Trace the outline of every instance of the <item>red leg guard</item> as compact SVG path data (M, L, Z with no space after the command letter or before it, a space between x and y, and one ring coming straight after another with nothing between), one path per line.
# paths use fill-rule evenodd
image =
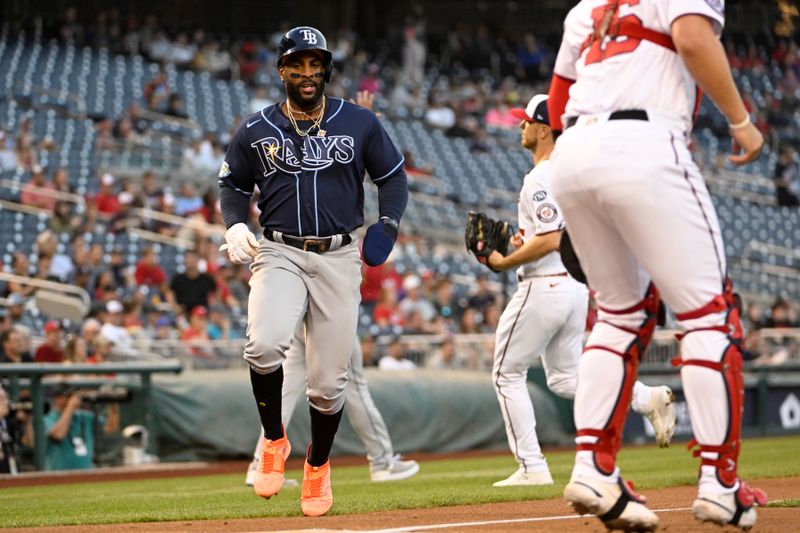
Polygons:
M629 308L620 310L601 309L606 313L614 315L625 315L644 310L645 319L637 330L619 326L606 320L602 321L616 328L635 335L635 339L627 346L625 352L619 352L608 347L597 345L589 345L584 348L584 352L595 349L610 352L621 357L624 364L624 371L622 385L610 416L603 429L578 428L577 437L585 436L596 437L597 441L593 443L581 443L577 445L578 451L592 451L594 463L598 471L605 475L612 475L615 469L616 456L622 445L623 430L632 398L633 386L637 379L639 363L651 340L656 326L659 304L658 292L655 286L651 283L642 301Z
M742 352L743 334L740 317L730 279L726 279L723 295L717 297L700 309L675 316L680 320L692 319L727 310L726 323L720 326L690 330L681 335L680 338L701 331L714 330L726 333L730 342L718 363L705 360L676 358L672 362L673 366L690 365L703 367L722 373L729 406L729 421L724 442L720 445L708 445L700 443L693 439L689 445L689 450L699 444L699 448L692 453L696 458L703 453L717 453L717 459L701 458L701 464L715 467L718 481L724 486L730 488L734 486L738 478L737 467L740 448L741 424L744 402L744 389L742 372L743 366Z

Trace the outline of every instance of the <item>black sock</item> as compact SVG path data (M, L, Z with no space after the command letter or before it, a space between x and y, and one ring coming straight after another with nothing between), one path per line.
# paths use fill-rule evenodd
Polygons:
M282 389L284 373L281 365L277 370L269 374L259 374L251 368L250 373L252 388L262 425L267 439L276 440L284 437L281 414L282 404Z
M314 407L310 406L311 426L311 435L312 443L308 453L307 461L312 466L323 466L328 460L333 443L342 415L343 408L336 413L331 415L322 414L318 411Z

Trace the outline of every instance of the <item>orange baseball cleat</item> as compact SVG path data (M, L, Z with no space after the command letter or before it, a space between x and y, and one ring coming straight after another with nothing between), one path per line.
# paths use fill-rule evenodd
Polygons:
M307 516L321 516L327 513L331 507L333 502L333 498L330 480L330 460L320 467L311 466L306 460L304 467L304 475L302 483L301 500L301 506L303 513Z
M270 440L265 438L262 444L262 449L261 456L255 477L254 488L255 492L260 496L268 499L278 493L284 482L284 476L285 462L291 451L291 446L284 431L284 436L276 440Z

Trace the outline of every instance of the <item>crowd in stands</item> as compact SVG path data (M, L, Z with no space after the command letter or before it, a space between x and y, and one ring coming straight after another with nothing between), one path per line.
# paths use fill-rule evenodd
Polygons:
M16 274L78 286L87 291L92 299L90 318L81 325L67 325L51 320L44 325L46 341L42 346L53 347L44 357L37 351L35 361L59 362L65 360L79 362L98 353L103 347L97 344L108 340L118 349L132 349L136 340L212 339L217 340L241 335L232 331L231 318L240 318L246 306L248 270L221 260L217 251L218 245L207 238L199 243L197 249L184 252L182 271L168 276L158 262L153 248L142 248L140 259L134 264L127 264L122 250L114 247L108 255L100 243L87 244L84 234L77 233L69 242L64 253L58 253L56 232L47 229L36 238L35 252L38 265L31 267L27 253L15 251L10 270ZM4 289L8 304L7 316L13 324L37 335L35 318L40 315L33 299L35 287L10 280ZM80 337L86 342L65 354L61 330L66 327L73 329L80 327Z
M795 40L784 38L771 39L767 41L752 38L741 44L729 39L725 42L727 56L737 80L747 108L755 123L764 135L768 145L778 157L773 174L777 206L796 207L800 204L800 179L798 150L800 146L800 123L796 114L800 101L800 48ZM716 134L724 138L728 134L716 124L714 128Z
M796 336L782 336L780 331L792 328L800 328L800 306L795 302L788 301L779 297L766 309L756 303L751 303L747 306L746 313L743 320L746 334L745 347L745 358L758 364L773 365L779 365L792 358L800 358L800 339ZM766 335L767 330L770 334Z
M426 366L441 367L483 369L490 366L494 347L480 342L467 348L466 344L458 346L460 353L455 353L454 335L467 336L471 334L494 334L504 302L502 292L491 286L488 274L479 274L471 287L458 287L448 276L433 273L427 270L399 275L391 260L383 265L365 269L362 287L362 322L370 325L364 329L367 337L379 340L388 359L377 359L371 350L364 350L365 365L377 365L381 368L398 368L391 364L399 334L411 339L416 336L435 335L440 341L437 345L437 352L417 359L425 359ZM416 349L412 339L405 348L413 353ZM440 352L452 351L448 356Z
M776 202L778 206L787 207L795 207L800 206L800 164L798 164L798 154L796 148L789 144L787 144L781 147L780 155L775 167L774 175L774 179L776 194Z
M24 168L32 174L18 197L22 204L51 213L47 230L40 233L32 250L16 250L6 271L71 284L87 290L93 302L90 317L79 325L47 320L36 310L32 287L10 282L1 289L9 304L2 322L2 355L3 360L102 361L115 353L127 353L142 340L222 340L243 337L249 273L246 267L229 264L218 251L219 238L197 230L205 224L222 224L214 180L201 190L189 180L172 189L160 175L147 171L138 178L119 178L108 172L99 171L95 187L68 201L48 193L77 193L67 169L41 167L35 154L53 149L58 139L34 137L29 119L24 119L14 133L0 130L0 169ZM511 37L490 32L482 23L473 29L460 24L441 35L427 30L424 20L411 20L387 32L386 41L367 46L347 27L328 34L337 70L327 93L350 99L358 89L380 95L375 107L392 118L414 117L450 136L468 139L473 152L490 150L484 136L518 127L509 110L545 88L555 50L533 34ZM486 362L461 353L452 335L493 333L504 304L500 289L490 287L487 276L479 276L473 287L457 286L449 276L427 271L399 273L389 262L382 267L365 269L362 293L362 331L366 338L364 353L368 364L378 364L379 355L393 353L397 335L436 335L444 339L429 365L478 368ZM44 25L43 36L128 54L138 54L161 64L208 73L221 80L241 79L250 85L253 96L248 114L274 102L281 95L275 73L275 47L287 26L265 36L236 38L194 30L169 31L152 15L139 20L111 6L94 14L91 21L73 8ZM792 115L800 99L800 53L794 40L780 40L772 47L760 42L726 43L730 62L742 80L765 76L778 81L774 91L748 90L748 105L762 130L782 153L774 171L779 205L797 205L800 194L797 147L800 135ZM182 96L169 86L163 66L144 84L141 101L126 102L121 116L97 117L95 147L99 151L139 143L151 133L145 110L192 120L183 107ZM195 249L180 252L179 268L166 271L155 247L143 247L134 262L122 248L86 238L91 235L124 234L135 227L166 237L188 237ZM217 172L235 123L218 132L206 132L186 141L179 165L189 174L212 177ZM430 176L433 167L406 151L406 166L411 176ZM183 227L143 215L140 208L188 218L198 223ZM768 319L751 320L752 333L781 313L781 307L764 314ZM794 314L788 325L797 326L796 303L784 303ZM754 359L765 352L752 340ZM45 341L32 351L31 336ZM192 355L210 356L198 347ZM381 339L377 351L367 345ZM396 366L388 358L381 368ZM747 316L760 314L752 306Z
M221 234L208 228L222 223L214 179L239 116L219 131L197 132L182 144L175 173L202 178L177 182L147 169L138 177L121 177L100 168L88 189L79 189L66 167L40 164L42 152L55 152L60 139L34 135L31 117L25 117L11 130L0 125L0 173L21 169L30 175L17 198L22 205L48 214L45 228L28 239L34 244L13 249L1 269L9 273L78 286L91 296L91 312L81 323L52 319L36 307L36 287L13 281L0 284L0 363L93 363L141 357L142 353L171 355L183 343L187 357L210 365L224 355L241 362L239 347L218 348L219 344L244 339L250 273L246 266L232 265L218 250ZM417 18L387 29L384 41L368 44L346 26L327 33L336 68L328 95L352 99L358 90L377 95L375 109L393 119L413 118L451 138L464 138L473 154L492 150L487 134L516 145L518 121L509 111L546 89L556 43L547 35L508 36L480 23L472 29L462 22L438 34ZM167 67L206 73L218 80L243 80L252 96L247 109L237 110L243 117L274 103L283 96L275 72L275 49L288 24L262 36L215 35L198 29L167 29L153 14L139 19L111 6L89 16L70 7L59 18L45 21L41 36L127 55L140 55L161 65L143 85L140 100L125 101L121 115L95 116L94 153L147 146L155 135L149 112L191 122L181 94L168 83ZM391 260L380 267L364 268L359 332L365 365L389 371L418 369L489 369L494 349L494 333L506 299L496 276L486 273L467 280L427 269L410 270ZM778 157L772 174L778 206L800 206L800 123L795 115L800 103L800 49L791 39L753 38L740 42L726 40L726 50L750 112ZM746 360L776 366L800 355L798 336L785 330L800 327L800 304L777 297L769 306L751 302L745 310ZM27 421L10 411L6 393L0 386L0 473L15 471L13 443L30 442ZM65 386L55 391L46 430L57 438L69 426L90 418L76 391ZM81 436L84 448L52 438L49 468L91 466L95 421L88 421ZM191 244L178 247L175 264L167 264L157 244L141 246L133 258L126 248L100 236L125 236L134 228ZM403 146L408 176L421 181L435 173L430 161L421 161ZM402 235L397 251L412 245L420 255L432 255L433 243L422 236ZM727 129L702 116L698 126L710 127L721 140L728 137ZM141 210L181 217L191 222L175 224ZM595 315L590 311L587 328L591 328ZM119 421L110 416L104 429Z
M460 23L444 31L431 31L423 18L414 18L387 29L383 38L375 42L367 42L346 26L327 33L328 47L332 51L336 73L326 91L330 95L352 99L360 89L381 95L378 108L389 115L421 117L430 126L460 137L478 137L476 145L480 151L485 128L514 128L519 122L509 114L510 108L525 102L536 92L546 90L548 69L556 52L531 32L520 36L495 30L480 21L474 29ZM116 6L88 15L70 7L59 18L44 19L41 32L44 39L54 38L80 46L104 47L113 53L142 56L148 60L181 69L205 72L218 79L241 79L255 90L250 112L257 111L279 98L275 51L280 38L290 27L285 21L274 32L262 35L212 34L199 29L167 29L152 13L141 20L136 15L126 15ZM142 108L188 119L180 95L171 88L163 69L143 86L143 102L133 104L122 117L111 117L101 123L101 145L117 140L133 143L146 134L144 124L138 117Z

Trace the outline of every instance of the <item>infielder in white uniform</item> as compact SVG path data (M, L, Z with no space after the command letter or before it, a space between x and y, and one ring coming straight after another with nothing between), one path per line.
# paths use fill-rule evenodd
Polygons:
M409 478L419 472L419 464L412 460L404 460L394 453L393 446L385 422L377 408L370 393L364 374L362 349L356 337L350 362L349 373L349 383L345 393L344 409L354 430L365 445L370 466L370 476L372 481L395 481ZM284 364L284 381L282 399L283 420L284 428L289 426L297 402L302 394L307 391L305 336L305 328L299 328L291 346L287 352ZM255 480L255 473L262 453L263 431L255 450L254 456L247 473L246 483L252 487Z
M502 314L496 333L496 349L494 357L493 382L504 419L509 445L520 466L509 478L495 483L495 487L553 484L552 478L538 441L534 411L526 384L528 370L541 355L549 389L564 398L574 398L577 384L578 361L582 350L588 305L588 289L568 274L561 260L558 250L564 225L563 218L550 190L549 161L554 142L547 111L547 95L535 95L524 109L515 109L511 112L521 120L521 144L532 153L535 166L525 177L518 204L519 233L511 239L516 250L505 257L496 251L488 257L488 264L495 270L507 270L517 266L518 288ZM659 446L667 446L674 432L675 424L674 396L668 386L650 387L636 381L632 405L635 411L648 417L653 425Z
M620 477L615 459L639 361L651 337L660 293L685 331L681 337L681 375L701 464L698 493L691 510L698 520L749 528L756 522L755 503L764 504L767 495L739 480L737 473L743 396L740 317L726 272L726 259L718 221L707 188L686 146L701 87L729 120L731 136L744 152L729 159L739 165L757 158L764 139L751 123L731 75L719 38L724 22L723 0L583 0L568 13L550 90L549 109L555 131L565 127L551 158L552 190L562 208L575 250L597 299L599 318L580 360L574 420L578 429L576 463L564 496L579 513L595 513L608 527L654 531L659 520Z

